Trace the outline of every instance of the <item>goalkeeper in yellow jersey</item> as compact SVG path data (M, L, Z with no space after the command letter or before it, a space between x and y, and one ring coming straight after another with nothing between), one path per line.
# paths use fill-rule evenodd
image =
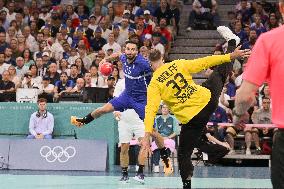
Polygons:
M229 73L232 71L232 65L231 61L237 58L243 57L248 57L250 54L250 50L240 50L240 47L236 48L239 42L238 38L227 28L223 27L218 29L225 30L222 34L228 42L228 47L227 52L233 52L229 54L209 56L208 57L192 60L175 60L168 64L164 64L160 51L156 50L150 50L149 59L154 73L150 83L147 89L147 105L145 109L145 118L144 122L145 126L145 136L142 142L142 148L146 151L149 147L149 139L153 132L154 119L158 110L161 100L166 104L167 104L171 111L182 124L179 141L178 156L179 167L184 189L191 188L191 178L193 174L193 166L191 162L191 158L192 152L199 140L203 130L207 124L210 116L216 109L218 104L218 100ZM213 66L216 66L213 72L205 82L200 85L195 84L192 78L191 74L196 73Z

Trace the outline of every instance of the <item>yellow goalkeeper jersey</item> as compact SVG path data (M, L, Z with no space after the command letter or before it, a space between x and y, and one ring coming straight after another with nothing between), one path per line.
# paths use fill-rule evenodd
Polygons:
M154 120L160 104L161 100L166 104L167 104L171 111L182 124L186 124L206 106L209 101L211 97L210 91L206 88L196 84L193 80L191 74L199 72L210 67L225 63L230 61L230 54L224 55L215 55L197 59L193 60L176 60L166 64L157 69L154 73L150 83L147 89L147 104L145 110L145 132L152 132L153 128Z

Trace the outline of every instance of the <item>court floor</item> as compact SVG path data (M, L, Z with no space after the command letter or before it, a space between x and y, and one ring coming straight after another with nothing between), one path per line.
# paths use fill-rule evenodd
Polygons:
M169 177L165 177L161 174L154 174L146 171L147 176L145 179L146 183L142 185L131 179L130 183L124 184L119 182L120 174L119 168L116 167L107 172L93 172L71 171L10 171L4 170L0 171L0 188L7 189L60 189L73 189L77 188L88 189L109 189L132 188L156 189L177 188L181 188L181 181L177 173ZM268 168L264 167L196 167L192 184L192 188L229 188L244 188L248 189L257 188L272 188L272 186L269 178L270 172ZM134 171L130 171L129 175L134 176Z

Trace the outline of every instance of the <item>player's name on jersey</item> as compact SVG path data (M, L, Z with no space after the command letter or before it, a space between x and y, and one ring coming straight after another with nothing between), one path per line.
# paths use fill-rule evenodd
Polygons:
M174 64L176 63L172 64L173 65L169 66L167 70L163 72L162 73L157 79L157 81L161 82L162 83L172 76L177 72L177 66Z
M189 85L177 98L181 103L183 103L189 99L193 93L197 91L197 88L194 86Z

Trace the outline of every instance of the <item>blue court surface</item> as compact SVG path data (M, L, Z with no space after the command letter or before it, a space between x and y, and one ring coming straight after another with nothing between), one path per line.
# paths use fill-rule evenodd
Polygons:
M77 188L88 189L109 189L132 188L156 189L177 188L182 188L181 181L177 173L169 177L164 177L162 173L160 174L145 172L146 176L144 185L139 184L131 178L129 183L119 183L120 173L119 167L116 167L107 172L93 172L71 171L8 171L4 170L0 171L0 189L41 189L39 188L47 189L73 189ZM265 167L196 167L192 181L192 188L224 188L244 188L248 189L257 188L272 188L270 180L270 173L269 168ZM130 178L136 174L131 170L129 174Z

